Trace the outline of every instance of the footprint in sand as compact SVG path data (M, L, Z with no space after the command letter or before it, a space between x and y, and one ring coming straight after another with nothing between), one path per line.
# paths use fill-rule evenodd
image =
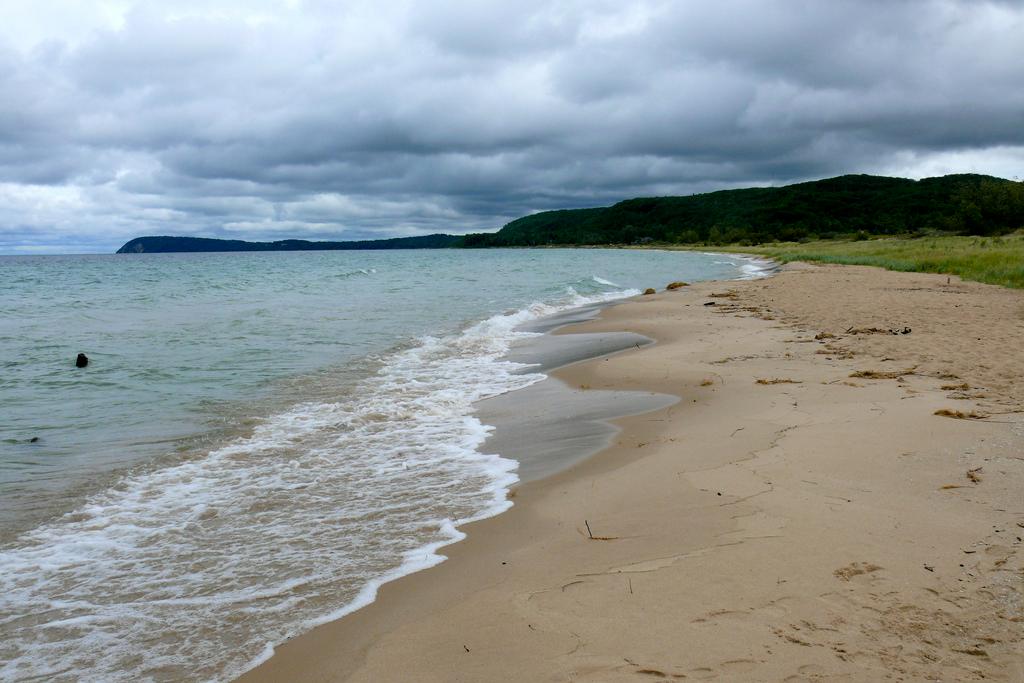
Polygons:
M733 676L743 673L747 673L754 670L758 664L754 660L746 659L738 659L722 662L717 667L724 673Z
M750 618L749 612L728 610L716 610L705 614L692 620L692 623L703 623L712 622L721 619L732 619L745 620Z
M1001 545L992 545L985 548L985 554L991 557L995 557L998 559L1005 559L1014 553L1014 549Z
M839 680L827 673L823 667L816 665L804 665L797 668L797 673L782 679L785 683L803 683L812 681ZM847 680L847 677L843 675L842 680Z

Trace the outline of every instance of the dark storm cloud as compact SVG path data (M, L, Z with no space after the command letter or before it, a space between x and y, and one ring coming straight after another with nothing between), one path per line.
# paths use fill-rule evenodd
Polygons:
M97 2L87 9L69 0L9 18L0 43L0 251L114 247L136 234L185 234L263 239L298 237L347 239L489 229L532 210L603 204L636 195L686 193L753 184L781 183L850 172L926 174L964 170L1015 176L1024 157L1024 6L1019 2L938 1L638 2L337 2L260 0L208 3Z

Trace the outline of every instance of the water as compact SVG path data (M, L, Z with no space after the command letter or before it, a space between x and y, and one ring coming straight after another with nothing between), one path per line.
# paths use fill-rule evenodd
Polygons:
M412 251L37 257L0 257L0 640L0 680L227 680L268 655L271 645L368 603L382 582L442 560L435 550L459 538L457 525L505 510L507 487L516 481L514 454L482 452L489 429L474 416L473 402L532 384L544 376L502 358L526 321L587 302L610 300L679 279L694 280L751 275L753 265L736 257L675 252L590 250ZM93 359L88 369L73 368L79 351Z

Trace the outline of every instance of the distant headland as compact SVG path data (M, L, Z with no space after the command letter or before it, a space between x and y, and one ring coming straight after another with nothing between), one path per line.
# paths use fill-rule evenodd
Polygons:
M609 207L544 211L511 221L498 231L458 236L443 234L375 240L334 242L295 240L256 242L191 237L151 236L132 239L116 253L408 249L562 246L663 243L717 246L854 237L933 234L1001 235L1024 227L1024 183L984 175L960 174L917 180L866 175L848 175L780 187L733 189L694 195L628 199Z
M440 234L375 240L353 241L329 241L283 240L271 242L257 242L181 236L148 236L132 239L117 250L117 254L152 253L284 251L404 249L422 249L443 248L452 246L461 239L455 236Z

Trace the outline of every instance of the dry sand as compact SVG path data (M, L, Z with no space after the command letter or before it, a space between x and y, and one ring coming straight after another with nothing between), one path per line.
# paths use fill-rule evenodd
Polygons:
M244 681L642 681L647 680L828 681L1024 681L1024 415L1019 413L1024 397L1024 293L937 276L893 273L867 268L803 266L763 281L705 284L636 299L565 332L632 331L658 340L653 346L564 368L555 374L574 388L647 390L679 395L683 401L663 410L623 419L614 446L560 474L518 488L511 512L467 527L468 539L446 550L449 562L385 586L372 606L293 640ZM941 409L989 418L959 419L935 415ZM908 335L853 330L908 328ZM860 371L882 373L885 379L851 378Z

